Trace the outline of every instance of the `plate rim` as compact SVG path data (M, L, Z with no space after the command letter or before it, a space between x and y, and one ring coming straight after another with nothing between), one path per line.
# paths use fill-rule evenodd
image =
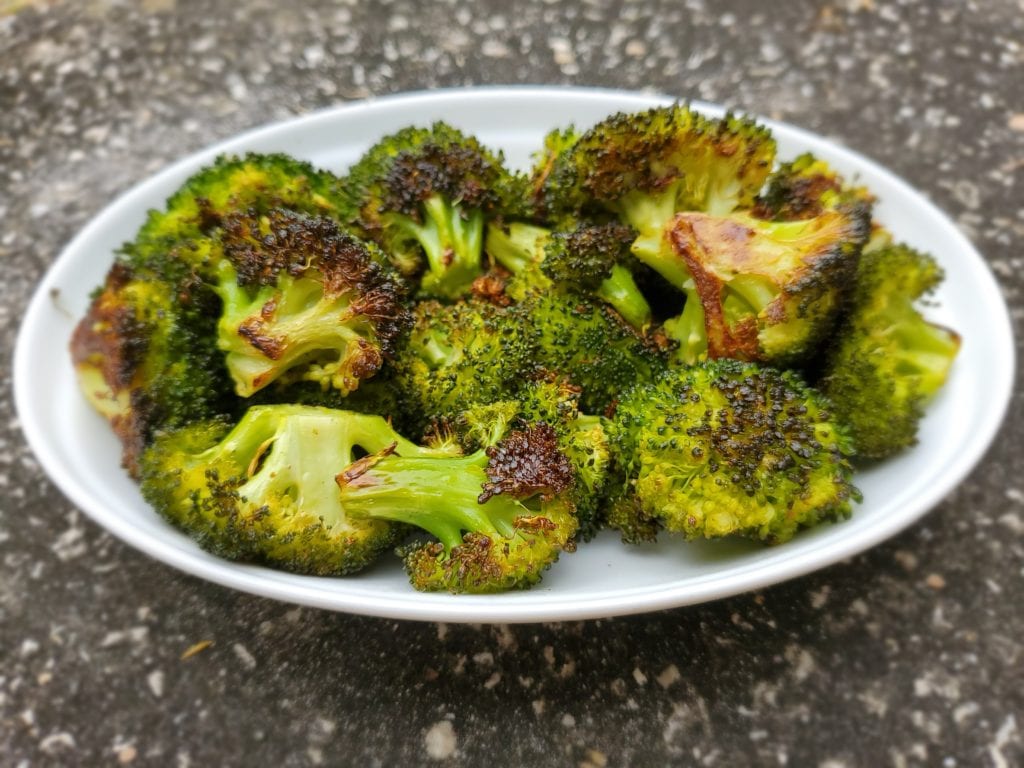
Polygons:
M995 330L1005 354L1002 376L990 381L988 391L998 406L985 412L987 418L964 448L968 458L957 463L909 513L887 518L855 537L833 537L819 547L767 562L758 562L724 577L711 574L583 597L550 598L551 591L542 584L525 594L545 594L544 602L502 601L502 596L426 595L412 591L398 595L348 595L318 588L319 577L280 576L281 572L259 566L201 559L202 552L180 548L110 512L78 480L67 473L39 424L30 418L32 338L50 302L55 275L69 263L82 242L103 229L141 194L217 156L305 123L340 120L353 113L475 100L483 96L540 101L568 96L608 101L609 110L648 106L684 99L640 91L564 86L492 85L401 93L337 105L251 128L191 153L144 178L109 202L69 241L45 271L28 304L16 339L12 373L15 407L23 434L51 483L100 526L134 548L185 573L247 593L313 607L395 619L492 623L590 619L649 612L699 603L756 590L818 570L873 547L911 525L936 506L972 472L994 444L1011 401L1016 362L1012 322L1000 286L987 262L951 219L919 191L884 166L834 140L784 122L754 116L764 124L811 146L822 146L881 177L921 207L943 231L957 257L974 259L975 274L1001 321ZM723 114L725 107L692 99L693 107L709 114Z

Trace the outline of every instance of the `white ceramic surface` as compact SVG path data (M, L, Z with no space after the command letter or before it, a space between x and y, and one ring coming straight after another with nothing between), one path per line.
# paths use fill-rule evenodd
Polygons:
M410 124L444 119L505 151L510 163L524 168L548 129L572 122L584 127L611 113L644 108L667 99L631 92L529 87L454 90L404 95L331 109L252 131L182 160L131 190L104 210L66 248L42 281L26 313L15 354L14 377L16 403L24 432L45 470L65 494L100 524L131 545L182 570L223 585L282 600L348 612L420 620L491 622L568 620L644 612L720 598L792 578L847 558L895 534L937 504L977 463L997 432L1011 393L1014 354L1008 313L995 281L978 253L941 212L897 177L867 159L822 138L787 125L771 123L783 160L810 150L868 186L880 198L875 215L902 239L936 255L948 277L927 315L962 332L964 344L947 386L930 407L916 447L856 477L865 499L849 521L807 531L788 544L769 549L747 542L687 543L665 536L655 545L626 548L607 532L557 563L534 590L486 597L419 594L410 588L396 558L388 558L365 574L344 578L305 577L223 561L204 552L161 520L146 504L119 466L119 445L104 420L91 410L78 391L66 346L74 325L86 309L90 290L101 282L118 245L132 238L147 209L159 206L194 171L222 152L284 151L334 171L342 171L380 136ZM718 115L716 107L695 105Z

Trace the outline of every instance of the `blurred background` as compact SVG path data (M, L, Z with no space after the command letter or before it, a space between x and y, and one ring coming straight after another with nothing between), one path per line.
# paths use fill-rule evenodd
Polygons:
M506 83L580 85L643 90L715 102L800 125L860 151L903 176L946 211L987 258L1010 304L1019 340L1024 309L1024 3L858 0L765 4L751 0L664 2L265 2L0 0L0 639L0 761L7 765L348 765L626 765L1009 766L1024 764L1024 612L1020 608L1024 573L1024 416L1017 393L1001 437L971 478L920 524L865 555L789 584L713 604L621 619L524 626L466 626L408 623L319 612L249 597L183 575L122 545L82 516L47 480L24 445L11 402L9 364L21 315L35 285L69 238L118 194L183 155L245 129L343 103L414 90Z

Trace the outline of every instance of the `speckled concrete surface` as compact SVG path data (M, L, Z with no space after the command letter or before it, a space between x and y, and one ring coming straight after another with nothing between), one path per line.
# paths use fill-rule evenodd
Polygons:
M921 524L861 557L781 587L705 606L625 619L558 625L480 627L401 623L299 609L234 593L182 575L117 543L82 516L49 484L24 445L10 401L9 363L18 321L35 282L73 233L118 193L180 155L248 127L348 100L420 88L489 83L564 83L652 89L733 104L833 136L899 172L945 208L985 254L1002 284L1021 339L1024 310L1024 3L858 0L787 3L768 11L752 0L726 2L371 3L204 3L188 0L45 2L6 0L0 9L0 401L0 760L11 766L132 765L579 765L1010 766L1024 764L1024 591L1024 413L1018 393L1000 439L974 475Z

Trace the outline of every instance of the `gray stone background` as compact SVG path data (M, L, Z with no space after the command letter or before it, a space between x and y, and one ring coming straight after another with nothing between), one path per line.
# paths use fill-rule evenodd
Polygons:
M26 448L10 401L10 359L20 317L34 285L71 236L117 194L183 154L243 129L342 102L415 89L493 83L558 83L649 89L725 103L784 119L837 139L895 170L943 206L982 251L1002 284L1020 339L1024 281L1024 3L903 0L623 2L273 2L0 0L0 656L0 763L13 766L142 765L574 765L1011 766L1024 764L1024 612L1021 601L1024 572L1024 413L1017 393L1001 436L974 475L920 524L862 556L789 584L713 604L624 619L528 626L466 626L407 623L319 612L249 597L184 576L125 547L82 516L47 480ZM182 654L200 640L213 643L187 659Z

